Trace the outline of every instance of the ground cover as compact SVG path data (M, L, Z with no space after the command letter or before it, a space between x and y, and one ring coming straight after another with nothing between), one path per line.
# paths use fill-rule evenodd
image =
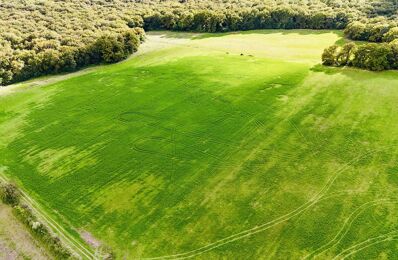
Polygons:
M0 172L13 179L50 212L74 228L77 234L90 234L103 243L112 247L119 258L161 257L167 259L191 257L264 258L342 257L370 258L397 258L398 221L397 214L398 169L397 165L398 113L398 74L394 72L376 73L351 69L325 68L318 65L323 48L342 40L338 32L296 30L290 31L264 31L211 35L181 34L160 32L149 35L148 45L163 46L158 49L143 46L150 50L119 64L100 67L81 75L39 87L21 86L0 96Z

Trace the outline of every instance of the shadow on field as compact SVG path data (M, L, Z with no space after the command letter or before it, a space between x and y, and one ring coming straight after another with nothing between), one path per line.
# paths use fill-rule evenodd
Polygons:
M259 34L263 34L263 35L279 33L283 35L295 34L304 35L319 35L324 34L333 33L341 37L343 36L343 32L339 30L321 30L299 29L265 29L261 30L252 30L244 31L224 32L208 33L198 32L191 32L169 31L151 31L146 34L162 36L165 38L172 38L187 39L198 40L202 39L211 38L222 37L230 35L240 35Z
M324 34L333 33L339 36L343 35L342 31L334 30L319 30L297 29L262 29L264 30L260 30L238 31L233 32L211 33L201 33L197 35L199 36L192 38L195 39L203 39L208 38L221 37L231 35L240 35L261 34L265 35L279 33L283 35L295 34L302 35L319 35Z
M366 80L370 77L374 79L377 78L391 79L392 80L396 79L398 75L398 72L393 70L387 71L379 71L381 72L375 71L361 70L361 69L350 67L334 67L326 66L319 64L318 64L309 69L313 72L321 72L328 75L335 75L339 74L352 79L360 81Z
M145 34L155 36L160 36L163 38L186 39L195 39L201 35L203 33L187 32L173 31L169 31L163 30L165 31L158 30L160 31L150 31Z

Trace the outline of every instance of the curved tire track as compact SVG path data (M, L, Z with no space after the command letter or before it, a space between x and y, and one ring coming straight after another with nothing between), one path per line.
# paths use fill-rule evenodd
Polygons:
M327 192L341 173L348 169L353 163L357 162L366 156L374 153L377 151L371 151L356 157L337 170L333 175L316 195L296 209L288 213L273 220L254 227L229 236L193 250L182 253L177 254L154 257L142 258L147 260L170 259L185 259L194 257L222 246L229 243L251 236L257 233L262 232L272 227L287 221L296 216L300 214L320 201L321 199Z

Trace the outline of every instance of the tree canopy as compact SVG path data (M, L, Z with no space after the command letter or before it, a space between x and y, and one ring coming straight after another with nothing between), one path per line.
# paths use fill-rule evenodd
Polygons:
M80 0L59 1L55 0L10 0L0 3L0 84L8 84L41 75L63 71L72 71L90 64L119 61L137 49L144 36L144 32L141 28L148 30L162 29L207 32L216 32L258 29L345 29L346 36L351 39L378 42L391 42L398 38L398 28L396 23L398 15L398 3L394 0L343 0L203 0Z

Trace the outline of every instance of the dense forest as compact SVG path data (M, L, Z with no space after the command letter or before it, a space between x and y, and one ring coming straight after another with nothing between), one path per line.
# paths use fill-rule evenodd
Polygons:
M368 1L358 0L245 0L162 0L71 0L67 1L51 0L12 0L0 2L0 84L4 85L47 74L74 70L92 64L117 62L136 51L139 45L144 39L144 30L177 30L207 32L215 32L258 29L345 29L346 36L354 40L377 42L391 42L398 37L397 16L398 4L396 0L372 0ZM389 48L390 44L386 43L379 46L369 45L369 48ZM326 64L342 66L340 62L323 62ZM354 48L356 53L365 47ZM353 66L357 66L358 62L348 62ZM395 68L391 65L382 67Z

